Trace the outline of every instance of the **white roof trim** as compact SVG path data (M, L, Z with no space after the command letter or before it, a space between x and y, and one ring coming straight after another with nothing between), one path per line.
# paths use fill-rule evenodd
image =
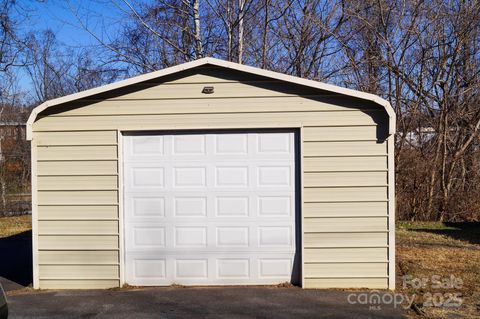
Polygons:
M27 140L32 140L32 124L36 119L38 114L50 107L83 98L142 82L165 76L204 65L209 64L221 67L228 68L248 73L288 82L332 92L354 97L375 102L383 107L389 115L389 134L395 133L395 113L388 101L372 94L345 88L333 85L270 71L249 66L232 62L225 61L209 57L200 59L146 74L134 77L114 83L87 90L47 101L34 108L27 121Z

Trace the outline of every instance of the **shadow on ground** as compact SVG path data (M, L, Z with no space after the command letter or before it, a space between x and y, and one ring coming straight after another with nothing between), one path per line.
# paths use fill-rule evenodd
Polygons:
M467 242L471 244L480 244L480 222L465 222L457 223L451 222L443 223L445 227L436 229L434 228L420 228L414 229L414 231L423 232L448 236L453 239L460 240Z
M0 281L6 291L17 289L23 286L29 286L32 282L32 235L31 231L26 231L21 233L7 237L0 238Z

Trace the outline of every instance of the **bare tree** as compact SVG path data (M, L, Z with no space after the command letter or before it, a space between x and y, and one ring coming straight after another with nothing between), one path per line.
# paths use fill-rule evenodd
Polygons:
M133 3L127 0L118 0L113 7L122 18L117 24L123 25L120 33L111 35L106 39L100 35L98 31L91 30L87 23L89 12L84 13L78 8L74 6L69 7L82 28L98 41L101 47L111 56L111 60L118 65L128 67L130 74L144 73L199 58L204 57L204 49L202 29L200 0L157 0L150 2ZM100 33L109 33L106 29Z
M34 92L34 99L36 103L40 103L46 100L99 86L113 81L121 75L123 71L103 65L93 58L90 52L85 49L76 51L71 48L66 47L59 43L51 30L47 30L39 34L30 34L26 47L26 54L28 62L25 68L30 78Z
M279 33L278 40L282 47L277 49L282 53L281 63L276 65L282 65L285 72L301 77L323 80L329 79L342 69L343 65L335 62L337 55L342 49L334 35L338 32L345 21L343 1L324 2L319 0L310 0L302 2L296 2L289 6L282 18L277 32Z
M385 95L395 107L399 124L399 132L396 145L399 191L398 195L402 216L420 219L459 220L458 205L470 197L469 192L479 193L479 188L466 190L467 181L478 180L480 174L468 171L466 163L472 162L466 155L478 154L478 135L480 120L478 106L479 76L479 6L472 2L462 2L454 5L438 1L425 2L418 0L399 2L383 0L374 3L350 2L347 12L350 18L349 32L355 35L345 41L345 54L350 62L351 74L358 76L354 81L362 89ZM414 162L416 169L411 169Z
M8 202L7 198L8 192L12 185L19 185L19 183L12 183L9 177L8 162L9 164L12 154L12 147L18 146L18 144L11 144L9 140L7 132L11 130L11 125L18 122L17 114L18 116L17 108L13 107L19 102L20 95L18 91L17 78L18 68L23 65L22 55L22 42L17 33L18 22L12 18L12 11L16 1L10 0L4 0L0 2L0 203L2 210L0 213L6 212Z
M477 1L447 2L440 0L380 0L376 1L268 0L117 0L109 2L120 18L115 34L104 35L108 30L91 30L87 12L82 12L78 3L70 5L79 25L98 41L98 46L88 50L68 47L59 42L51 32L37 32L29 37L26 44L19 40L9 11L14 1L2 1L0 12L0 77L13 80L18 66L27 61L25 69L32 79L36 102L114 81L120 77L143 73L207 56L212 56L312 79L321 80L380 95L391 103L397 115L396 153L398 216L404 219L470 220L480 219L480 140L479 136L480 126L480 7ZM2 97L10 101L13 89L4 83L0 87Z

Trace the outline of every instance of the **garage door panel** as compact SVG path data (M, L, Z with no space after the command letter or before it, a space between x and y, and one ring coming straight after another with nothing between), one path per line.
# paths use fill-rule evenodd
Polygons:
M191 218L205 220L212 218L219 220L231 221L233 219L247 221L252 218L270 221L280 218L285 218L294 216L295 210L295 199L291 191L265 191L259 192L243 191L216 192L212 195L207 192L178 192L177 196L174 192L163 192L162 191L145 193L139 192L135 192L128 193L125 203L127 209L125 214L132 222L145 220L152 221L169 218Z
M273 223L265 221L255 221L240 223L229 221L213 221L201 223L197 222L192 222L186 219L180 221L176 219L159 223L144 222L130 223L126 232L126 243L127 249L132 250L140 249L145 251L150 250L160 249L166 253L171 252L180 252L187 250L201 248L208 252L236 250L234 251L278 251L295 252L294 234L295 230L291 224L279 222Z
M212 192L244 191L281 190L290 190L294 185L294 166L292 161L288 162L283 160L273 163L265 161L256 161L248 159L242 160L235 159L236 163L230 163L226 161L216 162L209 159L205 159L208 163L195 162L183 163L176 161L171 162L158 159L158 163L137 163L127 164L123 174L127 177L125 185L125 192L154 192L158 194L159 191L177 193L186 191L197 192Z
M293 134L286 134L268 133L265 134L258 134L258 141L257 146L258 153L279 154L279 153L284 154L293 154Z
M220 134L213 137L214 149L213 151L215 155L230 155L234 154L239 155L247 155L248 153L249 139L247 134Z
M294 138L293 133L230 133L222 134L136 135L124 136L125 209L126 282L137 285L200 284L268 284L290 281L296 247L295 238L295 190Z
M207 214L207 200L208 200L206 196L199 196L193 197L174 197L173 202L173 213L175 217L205 217Z
M227 253L214 253L190 254L182 256L167 254L158 255L152 254L148 257L132 255L131 266L127 271L127 277L134 277L137 285L168 285L172 283L191 285L207 285L212 283L219 284L268 284L274 281L283 282L290 279L292 271L293 259L291 255L276 252L259 257L253 257L248 253L241 253L234 255Z
M201 161L207 158L216 162L226 161L230 164L232 160L246 158L266 161L269 163L284 160L289 162L294 151L294 138L293 134L283 133L247 133L243 134L239 133L221 133L219 134L210 134L146 135L132 135L124 137L124 158L125 162L146 162L161 159L168 162L179 161L189 164L193 161Z
M128 138L123 140L126 142L124 155L126 161L135 159L148 158L162 156L164 153L164 137L157 135L146 135L142 136L136 136L133 138Z
M249 217L251 209L249 204L251 200L249 195L243 196L237 196L227 194L222 196L216 196L215 200L215 204L214 213L216 217Z
M165 216L165 197L151 196L146 196L146 194L140 194L137 196L131 195L127 204L128 206L127 213L129 214L129 218L160 218Z
M144 226L143 224L137 225L139 226L133 225L130 226L130 230L126 237L127 241L127 249L155 249L164 248L166 245L166 231L165 227L160 226Z
M140 284L145 284L151 281L152 279L156 281L166 280L166 259L139 259L141 258L133 260L133 276L137 279Z
M295 212L295 197L291 196L279 194L266 195L258 197L258 215L264 217L276 217L283 216L281 217L293 216Z

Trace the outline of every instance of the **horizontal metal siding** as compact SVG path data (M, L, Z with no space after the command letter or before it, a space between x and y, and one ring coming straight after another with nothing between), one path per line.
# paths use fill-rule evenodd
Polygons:
M188 99L211 99L209 95L202 93L204 84L200 83L187 83L180 85L155 85L151 86L142 84L137 84L134 86L138 89L133 92L110 98L110 100L127 100L164 99L177 99L180 97ZM249 96L256 97L287 96L296 94L296 90L290 87L286 87L279 82L275 81L271 81L266 85L259 86L254 83L237 82L235 83L228 82L215 84L215 98L240 98Z
M119 265L68 265L62 264L60 265L40 265L39 270L40 278L44 279L74 279L78 280L99 279L110 279L114 280L119 278Z
M107 288L119 286L119 241L117 135L117 131L93 131L67 132L37 132L34 137L37 141L37 151L38 161L37 165L38 211L39 282L41 288Z
M183 98L172 100L171 99L165 100L160 99L150 100L138 100L134 101L135 107L132 107L132 101L89 100L88 103L71 103L72 107L60 113L51 114L55 117L82 116L97 116L126 115L153 114L187 114L236 113L240 112L255 113L286 112L341 112L358 111L358 109L371 110L377 109L377 106L365 105L359 105L355 108L339 105L338 102L343 100L344 103L352 104L352 98L316 96L318 97L299 98L297 95L292 97L270 97L261 99L245 97L236 99L225 98L184 100ZM355 134L361 134L370 138L376 139L375 134L353 127L348 130L355 130ZM310 130L313 134L315 129Z
M314 142L337 141L376 141L377 139L376 125L372 126L361 126L339 127L306 127L303 132L304 142Z
M382 115L383 110L364 112L360 111L342 112L297 112L245 113L241 112L224 114L220 113L203 114L150 114L99 116L80 116L58 117L49 116L40 118L35 122L34 131L74 131L97 130L112 130L116 129L131 130L178 129L207 128L239 128L239 123L243 128L260 127L276 127L323 126L351 126L366 125L370 126L375 124L375 117ZM195 103L195 100L184 100L188 103Z
M118 175L90 176L68 176L38 176L38 191L55 190L116 190L118 187Z
M387 223L387 217L356 217L346 218L326 217L324 218L304 218L304 232L308 233L321 232L367 232L386 231Z
M57 146L98 145L117 145L117 135L116 131L88 131L76 132L74 131L70 132L68 130L59 134L55 132L39 132L35 133L35 137L38 146ZM36 124L33 125L36 127Z
M33 124L34 138L38 143L39 231L40 288L105 288L119 286L117 262L119 256L117 130L156 130L183 129L303 127L302 155L303 171L303 203L304 283L305 288L355 287L386 288L387 236L387 156L386 143L382 141L382 131L388 125L384 111L370 103L339 96L297 96L298 91L286 91L275 83L242 83L204 74L175 80L166 84L151 87L143 86L142 90L105 100L74 102L64 111L40 118ZM201 88L211 82L215 83L215 96L200 94ZM95 265L94 259L106 267L81 270L81 265ZM359 267L357 263L374 263L374 268ZM97 258L95 253L106 254Z
M387 154L386 144L371 142L373 141L342 141L338 142L334 141L328 142L304 142L303 147L303 154L305 157L334 156L370 156L374 155L381 156L386 156Z
M323 127L304 127L303 136L303 219L302 223L304 252L303 256L304 288L388 288L388 197L387 144L381 140L381 127L369 126Z
M313 172L304 174L304 187L343 187L348 186L352 187L359 186L383 186L387 185L387 172Z
M118 203L118 194L117 190L97 191L91 191L80 191L38 191L38 202L42 205L94 205L103 204L110 205Z
M95 145L93 146L52 146L38 147L38 153L37 151L38 160L42 161L53 160L117 160L117 146Z
M100 264L113 265L119 265L119 251L50 251L46 250L41 253L39 257L39 265L64 265L68 264L77 265L96 265Z
M47 220L51 219L56 220L85 220L118 219L118 205L75 205L71 204L67 205L45 205L43 204L38 207L39 220Z
M304 247L309 248L324 248L347 247L345 248L354 247L386 247L388 244L388 238L387 233L383 232L371 233L373 232L347 232L349 233L341 232L336 233L326 232L310 232L304 234Z
M303 169L304 173L313 172L352 172L375 171L387 171L387 156L330 156L328 157L308 157L303 159Z
M303 210L303 217L358 217L387 216L387 202L383 201L381 202L314 202L304 203Z
M366 277L387 277L387 271L386 262L381 263L307 263L304 269L306 273L308 273L309 278L341 277L359 278Z
M342 262L387 262L387 247L354 247L339 247L328 247L330 248L321 247L321 243L319 243L320 248L306 248L304 251L304 263L319 263ZM304 276L309 277L308 272ZM324 276L328 276L327 272Z
M304 190L304 201L307 202L341 201L379 201L386 200L387 192L387 187L383 186L377 187L330 187L332 188L319 187L315 188L311 187Z
M351 278L333 277L331 278L308 278L305 282L304 288L354 288L385 289L388 285L388 278L370 278L366 277L360 278Z
M39 235L92 235L114 235L118 234L118 221L114 220L111 221L107 220L68 220L40 220L38 223L38 231Z
M70 161L38 161L37 167L39 176L53 176L58 175L62 176L83 175L81 176L90 175L114 175L118 173L117 166L117 161L97 161L93 160L89 161L77 161L74 160Z
M49 280L41 279L40 278L39 285L42 289L105 289L119 287L120 283L119 279L113 280L103 280L105 279L91 280L83 279L79 280L59 279L54 280L50 279Z
M64 251L79 250L118 250L119 246L118 235L69 235L57 235L39 235L39 250L60 250ZM40 253L40 259L41 257L41 251Z

